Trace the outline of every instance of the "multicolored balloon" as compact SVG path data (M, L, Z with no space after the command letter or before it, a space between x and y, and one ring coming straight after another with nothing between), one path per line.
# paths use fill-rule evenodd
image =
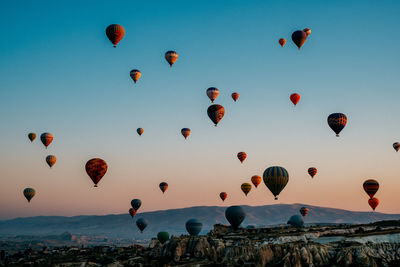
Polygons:
M221 192L219 195L222 201L224 201L227 197L227 193L225 192Z
M40 137L41 140L43 144L46 148L52 143L53 139L53 135L50 133L45 132L47 133L42 133Z
M121 41L125 34L125 30L121 25L115 24L110 24L106 29L106 34L108 38L112 43L114 47Z
M145 228L146 228L148 224L147 220L146 220L143 218L139 218L138 220L137 218L136 224L139 229L142 234Z
M335 132L337 137L339 137L339 134L347 124L347 118L345 114L339 113L334 113L329 115L327 120L328 124L333 131Z
M364 191L365 191L370 198L373 198L376 193L377 192L379 188L379 184L376 180L372 179L367 179L363 184Z
M249 192L250 192L252 187L250 183L243 183L241 186L241 190L243 191L246 196L247 196Z
M286 39L284 38L280 38L279 41L278 41L282 48L283 46L284 48L284 46L286 43Z
M309 209L305 207L301 207L303 208L300 208L300 212L303 217L304 218L305 218L309 211Z
M159 185L159 187L163 194L164 192L165 194L165 190L166 191L168 187L168 183L164 182L161 182Z
M171 68L173 64L177 61L178 57L178 56L177 52L173 51L167 51L165 54L165 58L166 60L170 65Z
M287 184L289 180L289 175L286 169L282 167L278 166L273 166L268 168L264 171L263 178L263 180L265 184L272 193L274 196L276 201L279 198L277 197Z
M217 125L222 118L223 118L225 114L225 110L223 106L216 104L212 104L214 105L209 106L207 110L207 113L210 119L214 122L215 126L217 126Z
M307 34L303 31L298 30L298 31L293 32L292 36L292 40L298 48L299 51L301 47L302 47L305 42L307 38Z
M136 211L139 211L137 210L141 207L142 203L140 199L133 199L131 202L131 204L132 208Z
M135 209L131 208L129 210L129 214L131 215L132 219L136 214L137 213Z
M29 140L32 142L35 140L36 136L36 134L34 133L29 133L28 136Z
M260 176L256 175L255 175L251 177L251 181L254 185L256 188L257 188L260 183L261 183L262 179Z
M246 216L246 214L244 210L241 206L231 206L227 208L225 212L225 216L228 221L231 225L233 229L238 229L238 228L245 218Z
M168 232L162 231L164 232L160 232L157 234L157 238L161 244L163 244L170 239L170 236Z
M304 28L303 30L306 34L307 38L311 33L311 30L308 28Z
M317 173L317 169L314 167L310 167L308 170L309 175L313 178Z
M140 137L143 133L144 132L143 128L139 128L138 127L137 132Z
M242 164L247 157L247 154L244 152L239 152L237 155L237 157Z
M397 142L396 141L393 145L393 149L394 148L396 152L398 152L400 148L400 144Z
M106 173L108 168L107 164L103 159L97 158L93 158L88 161L85 166L86 171L88 175L94 183L94 187L98 187L96 186Z
M290 95L290 99L294 105L295 106L296 106L300 99L300 95L296 93L294 93Z
M211 87L207 89L206 92L207 95L211 101L213 103L215 99L219 96L219 89L218 89L214 87Z
M130 76L134 82L135 83L140 79L141 75L141 74L140 70L134 69L130 71Z
M191 131L189 128L182 128L181 131L182 136L183 135L186 140L189 135L190 135Z
M191 219L187 221L185 225L186 229L191 236L196 236L201 232L203 224L198 220L196 219Z
M237 101L239 97L239 93L235 92L234 93L233 92L231 96L232 98L235 102Z
M25 188L23 192L23 193L25 197L28 201L29 203L31 200L35 195L36 191L32 188Z
M46 161L50 168L56 163L56 157L53 155L49 155L46 157Z
M375 211L376 208L379 204L379 199L375 197L371 198L368 200L368 203L373 210Z

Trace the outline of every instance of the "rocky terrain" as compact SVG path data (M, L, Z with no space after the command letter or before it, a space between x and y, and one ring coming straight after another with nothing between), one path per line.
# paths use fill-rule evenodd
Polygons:
M0 254L0 266L106 266L110 267L123 266L400 266L400 221L384 221L369 224L351 225L315 226L300 228L295 228L286 226L265 228L241 228L235 231L229 227L218 224L206 235L193 237L185 235L175 236L162 245L158 240L153 239L149 247L136 245L124 247L98 246L94 247L72 247L29 249L12 254L3 250Z

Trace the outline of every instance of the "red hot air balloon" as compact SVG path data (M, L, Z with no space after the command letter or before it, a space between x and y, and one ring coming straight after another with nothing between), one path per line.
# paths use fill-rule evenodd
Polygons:
M308 170L309 175L313 178L317 173L317 169L314 167L310 167Z
M165 182L161 182L159 185L160 189L164 194L167 189L168 187L168 184Z
M121 41L125 34L125 30L121 25L115 24L110 24L106 29L106 34L108 38L112 43L114 46L115 47Z
M186 140L189 135L190 135L191 131L189 128L184 128L181 130L181 134L183 135Z
M251 177L251 181L254 185L256 188L257 188L260 183L261 183L262 179L260 176L256 175L255 175Z
M294 93L290 95L290 99L291 101L294 105L295 106L296 106L300 99L300 95L296 93Z
M279 44L282 46L280 47L284 47L284 46L286 43L286 39L282 38L280 39L279 40Z
M97 187L97 185L107 171L108 167L106 163L103 159L98 158L94 158L92 159L91 159L86 163L85 168L88 175L92 180L94 183L94 187Z
M237 101L239 97L239 93L235 92L233 94L232 92L232 96L231 94L233 100L236 102Z
M227 193L225 192L221 192L219 195L222 201L224 201L227 197Z
M379 184L376 180L372 179L368 179L363 183L363 187L365 191L371 199L372 198L373 198L376 193L377 192L379 188Z
M207 95L211 101L213 103L215 99L219 96L219 89L218 89L214 87L211 87L207 89L206 92Z
M307 38L307 34L303 31L298 30L298 31L293 32L292 36L292 40L298 48L299 51L300 49L305 42Z
M46 161L50 168L56 163L56 157L53 155L49 155L46 157Z
M41 134L40 138L42 142L46 148L52 143L53 139L53 135L50 133L46 133L48 132Z
M244 152L239 152L237 155L237 156L241 163L243 163L243 161L247 158L247 154Z
M304 219L305 216L306 218L307 213L308 215L309 209L305 207L302 207L300 210L300 212Z
M129 214L130 214L132 218L136 215L137 211L135 209L131 208L129 210Z
M225 111L224 107L220 105L216 104L214 104L208 107L210 108L207 109L207 113L210 119L214 122L215 126L217 126L217 125L222 118L224 117Z
M368 201L368 203L373 210L375 211L375 209L379 204L379 199L374 197L372 199L371 197Z
M170 65L171 68L173 64L177 61L178 57L178 56L177 52L173 51L167 51L165 54L165 58L166 60Z

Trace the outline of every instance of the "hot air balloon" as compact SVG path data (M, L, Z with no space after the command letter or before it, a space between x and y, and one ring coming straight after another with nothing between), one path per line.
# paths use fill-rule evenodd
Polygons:
M277 200L280 193L285 187L289 180L289 175L286 169L282 167L278 166L272 166L274 167L270 167L265 170L263 176L263 180L265 184L275 197L275 200Z
M379 204L379 199L375 197L371 198L368 200L368 203L373 210L375 211L375 209Z
M53 155L49 155L46 157L46 161L50 168L56 163L56 157Z
M239 206L231 206L227 208L225 212L225 216L226 218L233 228L233 229L237 229L243 221L244 220L246 216L245 212L243 208Z
M279 40L279 44L282 46L280 47L284 47L284 46L286 43L286 39L282 38L280 39Z
M298 48L300 51L300 49L305 42L307 38L307 34L303 31L298 30L298 31L293 32L292 36L292 40Z
M313 178L317 173L317 169L314 167L310 167L308 170L309 175Z
M304 223L302 216L298 215L293 215L293 217L292 215L287 223L288 224L292 225L291 226L297 227L301 227L305 224Z
M220 105L216 104L214 104L210 106L209 107L207 110L208 115L210 119L214 122L215 126L217 126L218 122L224 117L225 111L224 107Z
M376 180L372 179L367 179L363 184L364 191L367 193L370 198L373 198L376 193L377 192L379 188L379 184Z
M333 113L328 116L328 124L333 131L335 132L337 137L339 137L339 134L346 125L347 121L347 116L341 113Z
M163 244L170 239L170 236L168 232L160 232L157 234L157 238L161 244Z
M141 232L142 234L143 232L143 230L147 227L148 223L147 220L143 219L144 218L139 218L138 220L137 218L136 224L137 226Z
M246 196L247 196L247 194L251 191L251 187L252 187L250 183L243 183L241 186L241 190L243 191Z
M296 106L300 99L300 95L296 93L294 93L290 95L290 99L294 105L295 106Z
M137 132L140 137L143 133L144 132L143 128L139 128L138 127Z
M130 214L132 218L136 215L136 210L132 208L129 209L129 214Z
M206 92L207 95L211 101L213 103L216 98L218 97L219 93L219 89L218 89L214 87L211 87L207 89Z
M106 34L108 38L112 43L114 47L121 41L125 34L125 30L121 25L115 24L110 24L106 29Z
M94 184L94 187L97 187L97 185L102 178L106 173L108 168L107 163L102 159L98 158L95 158L91 159L86 163L85 168L87 173L92 180Z
M181 131L182 136L183 135L186 140L189 135L190 135L191 131L189 128L182 128Z
M23 192L23 193L25 197L28 201L29 203L30 201L33 197L34 197L36 192L35 191L33 188L25 188Z
M131 204L132 208L136 210L136 211L140 208L142 203L141 200L137 199L133 199L131 202Z
M232 92L232 96L231 94L233 100L236 102L237 101L239 97L239 93L235 92L233 94Z
M34 133L29 133L28 136L29 140L32 142L35 140L36 136L36 134Z
M311 30L308 28L304 28L303 30L306 34L307 38L311 33Z
M239 152L237 155L237 156L241 163L243 163L243 161L247 158L247 154L244 152Z
M300 212L303 217L304 218L305 218L309 211L309 209L305 207L302 207L300 210Z
M173 51L167 51L165 54L165 58L170 65L171 68L173 64L177 61L178 57L178 56L177 52Z
M159 187L164 194L167 189L168 187L168 184L165 182L161 182L159 185Z
M396 151L397 152L398 152L400 148L400 144L397 142L396 141L393 145L393 147Z
M257 188L260 183L261 183L262 179L260 176L256 175L255 175L251 177L251 181L254 185L256 188Z
M50 145L53 140L53 135L50 133L46 133L48 132L41 134L40 138L42 142L46 148Z
M187 221L185 227L186 225L186 229L191 236L196 236L201 232L203 224L202 226L202 224L199 220L195 219L191 219Z
M219 195L223 202L227 197L227 193L225 192L221 192L220 195Z
M134 82L135 84L138 81L141 76L141 74L140 70L134 69L130 71L130 76Z

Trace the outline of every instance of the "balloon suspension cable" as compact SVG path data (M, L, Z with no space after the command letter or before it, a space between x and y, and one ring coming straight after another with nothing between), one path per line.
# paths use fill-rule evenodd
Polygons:
M94 187L98 187L97 183L96 185L95 183Z
M116 45L112 46L115 48L116 48Z
M339 134L336 134L336 137L339 137Z
M275 200L278 200L278 197L275 196Z

